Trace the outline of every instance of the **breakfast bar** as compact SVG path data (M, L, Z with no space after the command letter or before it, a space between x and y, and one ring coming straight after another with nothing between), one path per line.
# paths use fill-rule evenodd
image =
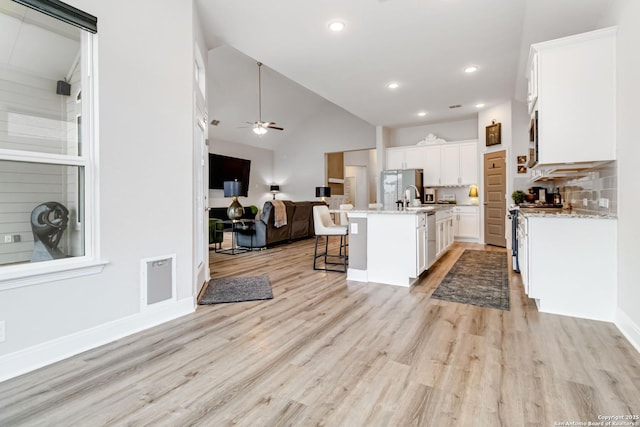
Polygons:
M409 287L417 281L420 275L430 267L438 257L444 254L453 241L453 216L451 207L420 206L394 210L353 210L348 212L349 224L349 266L346 279L363 282L370 282Z

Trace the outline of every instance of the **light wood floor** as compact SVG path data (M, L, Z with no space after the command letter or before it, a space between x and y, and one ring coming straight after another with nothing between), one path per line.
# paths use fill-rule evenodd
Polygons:
M502 249L457 243L412 290L384 285L347 282L344 274L312 271L313 239L235 256L210 253L214 276L268 274L273 286L274 300L199 307L193 314L0 384L0 425L92 426L96 425L323 426L553 426L555 421L596 422L599 415L640 415L640 356L612 324L537 313L534 303L524 296L519 276L511 273L511 311L506 312L430 299L430 295L465 248L495 250Z

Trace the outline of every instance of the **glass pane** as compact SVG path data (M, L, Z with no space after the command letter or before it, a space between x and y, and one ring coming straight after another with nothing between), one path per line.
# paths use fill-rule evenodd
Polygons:
M0 148L66 155L78 155L77 127L82 105L78 97L81 87L81 66L80 55L82 30L8 0L0 0Z
M43 261L62 258L81 256L85 254L84 229L84 171L82 167L9 161L0 161L0 265Z

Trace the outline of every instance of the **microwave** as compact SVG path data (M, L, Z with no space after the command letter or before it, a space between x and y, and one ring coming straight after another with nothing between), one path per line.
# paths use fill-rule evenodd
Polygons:
M528 167L531 168L537 164L539 160L538 132L538 110L535 110L532 115L529 128L529 162Z

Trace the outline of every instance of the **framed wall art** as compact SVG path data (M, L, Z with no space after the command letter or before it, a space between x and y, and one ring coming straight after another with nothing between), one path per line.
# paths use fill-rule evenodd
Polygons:
M501 123L494 123L486 127L486 146L491 146L501 144Z
M526 164L527 155L523 155L521 156L517 156L517 165Z

